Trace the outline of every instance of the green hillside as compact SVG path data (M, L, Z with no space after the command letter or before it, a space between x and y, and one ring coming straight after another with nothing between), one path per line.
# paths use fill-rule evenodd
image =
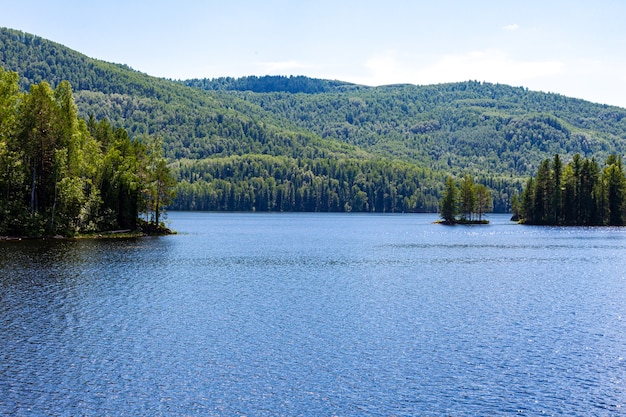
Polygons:
M478 175L486 170L494 174L531 175L543 157L557 153L607 156L613 152L622 152L626 144L626 109L592 103L555 94L546 94L509 86L469 81L471 82L424 86L400 85L372 88L354 88L337 91L328 89L322 93L306 94L289 94L282 90L269 93L259 93L243 88L233 94L324 138L332 138L361 147L375 154L416 162L432 168L456 173L469 171ZM205 89L220 90L205 80ZM196 81L186 82L190 86L204 85ZM276 77L264 77L270 85ZM220 78L214 84L222 83Z
M575 154L604 158L612 153L623 154L626 147L626 110L614 107L504 85L470 82L425 86L400 85L371 88L342 82L301 77L250 77L174 81L151 77L125 66L95 60L43 38L8 29L0 29L0 66L19 74L22 89L46 79L54 86L64 79L71 82L79 111L83 117L108 118L113 125L124 127L134 138L146 134L163 136L167 157L180 179L178 198L173 208L212 210L357 211L436 211L445 176L470 174L494 190L496 211L508 210L510 196L537 169L541 161L559 152L566 162Z

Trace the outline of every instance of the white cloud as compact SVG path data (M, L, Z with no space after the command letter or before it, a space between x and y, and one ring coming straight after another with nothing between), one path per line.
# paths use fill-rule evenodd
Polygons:
M521 27L517 24L510 24L505 26L504 26L503 30L504 29L508 31L515 31L519 29Z
M370 75L355 81L367 85L379 85L399 83L428 84L474 80L517 85L523 85L529 81L538 78L555 76L561 73L564 67L563 63L555 60L541 61L532 61L516 60L503 51L495 50L475 51L462 54L451 54L435 57L430 63L416 62L406 57L400 59L396 53L392 51L374 56L367 61L365 65L369 71Z
M513 84L523 83L536 78L552 76L559 74L564 66L562 62L553 60L545 61L529 61L517 60L500 51L476 51L465 54L444 56L433 65L420 71L416 75L427 80L449 79L454 82L468 79Z

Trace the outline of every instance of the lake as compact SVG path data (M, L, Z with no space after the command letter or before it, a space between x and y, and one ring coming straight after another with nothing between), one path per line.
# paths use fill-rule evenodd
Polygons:
M0 242L0 415L257 416L576 415L621 415L626 399L626 228L569 228L522 226L509 222L506 215L491 215L489 226L445 226L433 224L436 215L201 213L173 212L168 216L178 235L152 238L108 240Z

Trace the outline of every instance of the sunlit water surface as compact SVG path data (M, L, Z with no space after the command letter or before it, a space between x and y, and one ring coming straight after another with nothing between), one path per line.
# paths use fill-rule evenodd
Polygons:
M279 416L557 415L613 415L622 413L626 398L626 228L550 228L518 226L495 214L489 226L444 226L432 224L436 215L231 214L170 213L171 226L180 234L166 237L123 240L0 242L0 415L138 415Z

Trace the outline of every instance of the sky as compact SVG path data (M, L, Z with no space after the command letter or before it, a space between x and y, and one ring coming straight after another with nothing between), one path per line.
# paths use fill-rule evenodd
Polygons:
M126 65L153 76L177 79L280 75L299 75L352 82L373 86L401 83L422 85L471 80L499 83L626 107L626 0L567 1L535 0L514 1L390 0L299 0L179 0L175 1L113 0L102 2L66 0L0 0L0 25L40 36L69 47L93 58Z

